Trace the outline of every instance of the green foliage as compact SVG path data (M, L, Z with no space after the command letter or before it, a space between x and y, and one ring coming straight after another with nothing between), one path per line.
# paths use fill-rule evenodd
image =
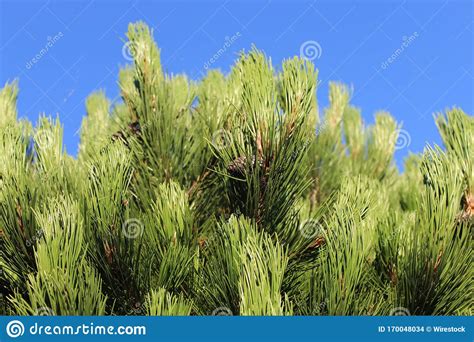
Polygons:
M112 104L101 91L86 99L86 113L81 126L81 141L77 159L65 153L60 120L42 116L36 126L16 118L17 83L7 84L0 93L0 314L41 315L373 315L389 314L400 308L419 315L472 315L474 278L472 233L474 217L474 118L456 107L435 119L446 149L428 146L423 154L408 156L403 173L397 171L393 157L401 127L388 112L376 113L373 126L364 124L360 110L351 104L351 88L333 82L329 86L329 105L320 117L316 99L317 71L312 63L296 57L283 62L281 69L274 68L270 60L256 48L241 54L228 76L212 70L200 81L192 81L184 75L167 75L162 68L159 50L148 27L144 23L130 24L127 45L135 62L120 71L119 81L123 103Z
M0 114L1 112L0 121L0 127L4 127L15 122L17 118L17 113L16 104L18 93L18 86L16 82L10 84L6 84L5 87L0 90Z
M79 150L79 158L87 159L88 157L92 157L105 147L110 137L111 131L110 127L111 123L109 119L110 103L103 92L99 92L91 95L87 98L86 103L87 116L83 120L81 128L81 144Z
M192 306L189 302L184 299L182 295L178 296L174 296L166 291L165 289L161 288L157 290L152 290L148 296L146 302L147 314L151 316L188 316L191 312Z
M37 235L39 241L36 246L35 254L37 273L28 275L27 301L18 293L11 300L14 309L18 314L27 315L55 314L60 315L101 315L105 314L106 299L102 292L102 282L95 269L87 262L85 250L86 244L84 239L83 222L78 205L69 199L59 198L50 202L50 206L45 208L43 213L37 213L37 220L41 230Z
M282 293L282 285L288 258L283 247L277 243L273 243L270 237L264 233L256 235L251 233L242 245L240 259L241 257L242 267L239 284L240 296L241 297L240 310L240 315L277 315L292 314L292 308L287 296Z

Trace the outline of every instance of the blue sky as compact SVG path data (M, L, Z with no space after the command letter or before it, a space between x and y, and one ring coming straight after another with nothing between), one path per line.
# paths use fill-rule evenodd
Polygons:
M373 123L373 114L379 110L389 111L403 126L410 138L396 153L398 166L409 152L421 152L426 143L441 143L431 114L459 105L472 116L473 110L473 29L473 1L375 1L277 1L122 1L118 0L42 1L0 0L0 84L16 78L20 80L19 115L36 122L39 114L59 115L65 130L65 143L69 153L77 154L78 130L85 111L84 100L93 90L104 90L110 99L119 100L117 77L119 68L129 62L123 43L128 23L143 20L154 28L155 38L161 50L163 67L169 73L187 73L192 79L199 79L206 71L206 63L231 39L230 47L212 63L210 67L228 71L239 51L250 48L253 43L268 55L276 67L284 59L300 54L309 43L316 55L310 55L319 71L321 83L318 90L319 107L327 106L328 81L343 81L354 88L352 103L361 108L366 122ZM48 52L34 59L49 43Z

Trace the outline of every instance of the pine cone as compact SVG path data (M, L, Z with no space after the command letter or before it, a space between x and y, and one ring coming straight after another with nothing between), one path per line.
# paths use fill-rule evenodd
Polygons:
M130 123L128 126L130 130L131 130L133 134L140 135L141 133L141 126L139 122L140 121L137 121Z
M237 178L242 178L245 176L247 167L247 158L246 156L242 156L235 159L227 166L227 170L230 175ZM252 156L250 167L252 171L255 166L255 156ZM262 167L263 165L263 160L259 158L259 166Z
M246 168L247 164L247 160L246 156L241 156L232 161L227 167L227 170L230 175L237 178L243 178L245 175Z
M112 139L113 141L120 140L129 148L129 144L127 138L127 133L122 130L117 132L112 135ZM128 124L128 127L132 134L133 135L141 136L141 126L139 122L140 121L135 121Z
M474 218L474 195L469 193L467 193L464 198L464 211L462 215L462 218L465 219L469 219Z

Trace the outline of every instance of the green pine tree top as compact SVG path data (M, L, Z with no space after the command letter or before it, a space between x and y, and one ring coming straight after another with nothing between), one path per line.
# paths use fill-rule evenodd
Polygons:
M329 105L320 116L316 96L318 72L310 61L295 57L284 61L280 72L262 52L254 48L239 57L228 76L214 69L198 82L181 75L166 75L151 30L143 23L130 24L127 43L135 62L120 71L119 81L123 103L112 104L101 91L86 99L86 113L81 126L81 140L77 159L65 153L60 120L42 116L37 126L16 117L17 83L7 84L0 92L0 314L17 315L375 315L405 313L424 315L472 315L474 194L474 118L455 107L435 117L445 147L427 146L422 154L408 156L403 174L394 166L394 153L406 133L388 112L376 112L374 125L364 124L360 110L351 104L351 88L337 83L329 84Z

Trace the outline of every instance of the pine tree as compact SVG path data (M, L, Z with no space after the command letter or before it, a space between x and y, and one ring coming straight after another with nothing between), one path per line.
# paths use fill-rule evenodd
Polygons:
M445 147L427 146L422 154L408 156L403 173L398 172L393 158L400 126L388 112L376 113L374 125L365 125L359 109L350 104L351 90L342 84L330 83L329 105L320 116L316 99L317 71L312 63L298 57L284 61L280 71L256 48L241 54L228 76L214 69L198 82L184 76L164 74L159 51L147 26L142 23L130 24L127 36L135 59L133 65L123 68L118 76L123 102L112 104L101 91L87 98L78 157L68 155L63 145L63 130L59 120L42 116L35 128L26 120L17 120L17 83L7 83L0 93L0 314L13 315L371 315L391 314L400 309L418 315L472 315L474 194L474 118L455 107L435 117Z

